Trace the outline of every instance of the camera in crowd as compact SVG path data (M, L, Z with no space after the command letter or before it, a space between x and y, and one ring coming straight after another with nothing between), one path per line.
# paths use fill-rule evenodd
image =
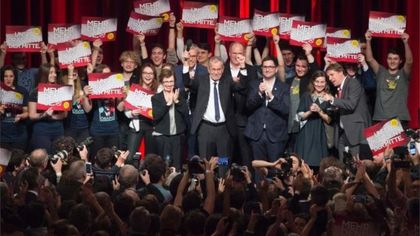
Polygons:
M48 156L49 160L53 162L54 163L56 163L59 159L65 162L67 159L69 155L69 153L65 150L61 150L59 151L54 154Z
M232 177L233 181L240 182L241 182L245 181L245 177L243 171L245 167L243 166L241 166L235 163L232 163L231 170L230 168L230 173Z
M420 141L420 136L419 138L420 132L420 130L408 129L406 129L405 132L406 135L412 139L416 141Z
M77 147L76 147L78 151L79 151L83 150L83 146L86 146L87 147L92 144L94 140L93 139L93 138L89 136L90 137L88 137L77 145Z
M345 166L346 170L348 170L351 174L355 175L357 171L356 163L351 153L350 152L344 151L343 154L343 162Z
M286 161L282 163L281 164L280 169L276 169L276 174L277 178L282 179L284 179L291 175L293 164L293 160L289 154L287 152L280 157L282 158Z
M205 169L202 168L202 165L204 165L204 160L200 157L197 155L193 155L195 156L192 156L188 163L188 169L191 175L192 174L202 174L204 173Z
M120 150L115 146L111 146L113 147L111 148L114 153L114 156L119 157L123 152L124 151Z

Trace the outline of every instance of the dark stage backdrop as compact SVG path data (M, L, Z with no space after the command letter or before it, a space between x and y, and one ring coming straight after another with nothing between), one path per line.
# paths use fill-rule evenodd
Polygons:
M326 23L330 26L337 27L349 27L353 38L363 37L368 25L368 15L370 10L397 13L407 16L407 31L410 35L410 43L414 56L414 65L410 87L409 104L412 120L409 126L419 128L420 95L419 70L419 16L420 12L419 5L419 0L276 0L201 0L201 2L211 2L218 3L220 15L247 17L252 16L254 9L265 11L277 11L305 15L307 20ZM131 49L132 35L124 31L132 8L133 0L0 0L1 13L0 38L4 42L5 25L42 25L44 38L47 39L47 23L80 23L82 16L118 17L118 33L116 42L107 43L103 46L105 55L105 63L109 65L115 70L119 69L118 55L124 50ZM403 48L400 39L374 39L373 43L375 56L381 64L385 64L386 51L391 47ZM214 33L207 30L185 29L185 38L190 38L196 41L213 41ZM168 26L164 25L159 36L147 38L147 43L158 42L166 44ZM181 10L184 0L170 0L172 9L179 20L181 14ZM33 54L29 62L36 66L39 62L39 55ZM323 55L317 51L316 56L319 64Z

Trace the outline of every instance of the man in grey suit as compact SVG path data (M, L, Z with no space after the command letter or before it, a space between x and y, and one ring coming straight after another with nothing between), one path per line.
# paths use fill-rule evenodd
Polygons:
M371 118L369 113L363 88L357 80L347 77L344 73L344 68L338 62L327 66L326 72L331 83L336 87L338 92L336 98L326 93L323 98L329 102L338 109L339 118L335 130L335 143L338 148L340 160L343 160L343 152L346 146L348 147L353 156L358 156L360 144L365 144L367 143L363 133L364 129L370 126L371 122Z

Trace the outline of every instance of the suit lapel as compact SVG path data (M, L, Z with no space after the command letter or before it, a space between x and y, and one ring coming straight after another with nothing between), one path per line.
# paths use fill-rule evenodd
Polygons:
M352 78L346 77L346 79L345 79L342 91L342 93L341 97L343 98L347 96L348 94L348 85L350 81L348 81Z

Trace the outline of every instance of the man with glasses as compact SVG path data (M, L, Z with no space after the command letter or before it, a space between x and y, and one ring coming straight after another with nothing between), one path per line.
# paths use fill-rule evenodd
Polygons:
M278 63L273 57L267 57L262 60L262 79L250 81L247 103L247 107L252 113L249 117L247 125L244 132L245 136L251 140L250 142L255 160L266 160L272 162L277 160L284 151L288 140L287 124L290 102L289 89L288 85L275 78L278 71Z

